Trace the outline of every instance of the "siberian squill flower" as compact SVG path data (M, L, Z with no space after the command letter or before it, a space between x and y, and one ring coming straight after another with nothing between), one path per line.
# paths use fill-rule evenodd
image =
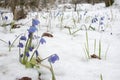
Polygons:
M35 26L34 26L30 26L30 28L28 30L29 33L33 33L38 30L37 29Z
M29 57L30 56L29 52L26 52L26 56Z
M41 45L42 44L46 43L45 39L43 38L41 38L40 41Z
M11 42L9 40L8 42L9 46L11 46Z
M92 19L92 23L96 23L98 20L96 17Z
M59 60L59 56L56 54L51 55L48 59L49 62L51 63L55 63L55 61Z
M104 16L100 18L100 20L104 20L105 17Z
M100 25L103 25L104 23L102 21L98 24Z
M29 47L29 51L33 51L34 47Z
M32 19L32 26L35 26L39 24L40 23L39 20L35 19Z
M25 36L21 36L20 39L21 40L22 40L26 41L26 37Z
M36 56L40 55L39 54L37 50L35 52Z
M18 47L23 48L24 47L23 43L20 42L18 46Z
M8 16L3 17L5 18L6 21L8 18Z

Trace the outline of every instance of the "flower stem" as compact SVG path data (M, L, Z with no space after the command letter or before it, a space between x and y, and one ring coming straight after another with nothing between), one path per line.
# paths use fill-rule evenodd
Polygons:
M10 53L11 49L15 42L23 33L17 36L9 47L9 51Z
M36 50L39 48L40 44L38 44L38 45L34 51L30 59L30 61L31 61L34 55Z
M52 80L56 80L53 68L51 62L50 65L51 68L50 69L52 76Z
M26 52L28 51L28 47L29 39L28 37L25 47L23 57L23 62L22 60L23 64L26 64Z

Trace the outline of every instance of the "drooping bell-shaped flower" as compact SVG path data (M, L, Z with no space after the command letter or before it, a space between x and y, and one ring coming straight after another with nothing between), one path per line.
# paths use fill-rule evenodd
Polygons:
M29 57L30 56L29 52L26 52L26 56Z
M9 41L8 40L8 45L11 46L11 42Z
M46 43L46 41L43 37L42 39L41 37L40 42L42 44Z
M23 43L20 42L18 45L18 47L23 48L24 47Z
M33 51L34 47L29 47L29 51Z
M26 37L25 36L21 36L20 39L21 40L22 40L26 41Z
M40 22L40 21L36 19L32 19L32 26L35 26L39 24Z
M55 61L59 60L59 56L56 54L51 55L48 59L49 62L51 63L55 63Z
M35 26L34 26L30 26L30 28L28 30L29 33L33 33L38 30L37 29Z
M40 55L39 54L37 50L35 52L36 56Z

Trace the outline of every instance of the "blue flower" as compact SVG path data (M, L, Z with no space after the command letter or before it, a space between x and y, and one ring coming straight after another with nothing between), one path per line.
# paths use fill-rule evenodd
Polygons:
M96 17L92 19L92 23L96 23L98 20Z
M32 19L32 26L38 25L40 23L39 20L36 19Z
M3 17L5 18L6 21L8 18L8 16Z
M33 33L28 33L28 37L30 38L32 34Z
M24 47L23 43L19 43L18 47L23 48Z
M22 40L26 41L26 37L25 36L21 36L20 39L21 40Z
M104 20L104 16L100 18L100 20Z
M33 33L38 29L34 26L31 26L28 30L29 33Z
M29 57L30 56L29 52L26 52L26 56Z
M11 42L9 41L8 43L10 47L11 43Z
M59 56L56 54L51 55L48 59L49 62L51 63L55 63L55 61L59 60Z
M29 47L29 51L32 51L34 48L35 47Z
M42 44L46 43L45 39L43 38L41 38L40 41L41 45Z
M37 50L35 52L36 56L40 55L39 54Z

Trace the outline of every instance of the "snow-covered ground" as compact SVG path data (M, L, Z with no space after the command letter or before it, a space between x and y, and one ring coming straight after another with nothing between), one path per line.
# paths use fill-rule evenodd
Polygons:
M101 80L100 77L102 74L103 80L119 80L120 78L120 49L119 51L120 45L120 26L119 28L120 22L120 11L119 6L114 6L107 8L105 8L103 3L101 4L97 4L93 6L92 5L84 4L78 6L80 6L77 10L79 11L75 12L74 13L73 9L69 10L69 9L64 10L60 8L56 10L51 10L51 12L34 12L28 14L27 18L16 22L18 24L20 23L25 24L20 27L21 28L13 29L10 33L9 28L10 26L5 27L7 28L0 27L0 39L7 41L5 42L12 41L16 38L16 35L18 35L22 33L27 33L27 29L31 26L31 21L36 15L40 22L40 24L38 27L38 32L34 33L39 35L40 36L45 32L49 31L53 36L53 38L48 37L44 37L46 41L46 44L40 46L38 50L41 57L44 58L48 56L53 54L57 54L60 58L59 61L55 62L53 65L55 73L56 79L57 80ZM26 68L19 62L19 50L17 46L18 45L18 41L15 42L14 46L11 51L10 53L8 50L8 45L2 41L0 41L0 80L15 80L22 77L27 76L32 78L32 80L38 80L38 76L37 71L36 69L32 69ZM86 55L84 51L86 40L86 31L84 26L82 25L85 25L87 29L90 26L96 30L91 29L87 30L89 43L90 55L94 54L98 55L98 48L99 42L101 39L101 60L97 59L90 59L86 58ZM41 78L43 80L51 80L51 75L50 71L45 68L41 67L40 72L42 73ZM71 36L67 28L64 28L65 26L70 28L70 29L72 33L78 30L80 30ZM12 18L12 14L7 14L9 22L10 22ZM96 53L94 53L94 41L96 38L96 49ZM92 21L95 17L98 20L92 23ZM107 48L109 48L107 53L106 55ZM45 61L44 64L47 64L47 61ZM1 20L1 24L5 22L7 21L2 22ZM102 20L100 19L103 18Z

